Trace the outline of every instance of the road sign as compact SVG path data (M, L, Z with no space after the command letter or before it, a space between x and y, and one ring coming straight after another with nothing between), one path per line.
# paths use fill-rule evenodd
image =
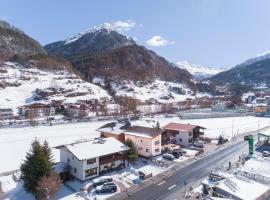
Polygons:
M254 140L252 135L249 135L248 141L249 147L249 155L253 155L254 151L253 153L254 147Z

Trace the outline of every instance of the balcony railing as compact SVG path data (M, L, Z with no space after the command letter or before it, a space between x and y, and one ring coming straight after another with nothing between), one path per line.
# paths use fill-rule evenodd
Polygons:
M124 160L124 155L116 154L117 155L113 155L109 157L105 157L103 158L101 157L99 161L100 164L104 164L113 162L114 161L120 160Z

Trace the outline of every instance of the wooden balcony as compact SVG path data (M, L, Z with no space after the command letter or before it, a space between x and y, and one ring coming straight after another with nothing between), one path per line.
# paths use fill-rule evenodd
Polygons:
M112 155L100 157L99 164L101 165L114 162L115 161L120 160L124 160L124 154L112 154Z

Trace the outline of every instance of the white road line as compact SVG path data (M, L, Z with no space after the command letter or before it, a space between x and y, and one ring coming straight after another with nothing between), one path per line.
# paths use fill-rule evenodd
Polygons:
M165 183L167 181L163 181L157 184L159 186Z
M170 190L174 188L175 186L176 188L176 185L173 185L167 189Z

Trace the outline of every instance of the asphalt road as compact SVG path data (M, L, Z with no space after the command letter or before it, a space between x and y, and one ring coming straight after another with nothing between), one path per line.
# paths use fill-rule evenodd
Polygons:
M237 158L240 155L247 152L248 146L246 141L241 141L234 144L229 145L223 149L217 150L206 156L182 168L175 171L168 176L160 180L154 184L151 184L136 192L131 193L120 199L131 200L166 200L183 199L185 188L184 183L190 184L195 183L203 179L212 170L219 167L223 166L233 159Z

